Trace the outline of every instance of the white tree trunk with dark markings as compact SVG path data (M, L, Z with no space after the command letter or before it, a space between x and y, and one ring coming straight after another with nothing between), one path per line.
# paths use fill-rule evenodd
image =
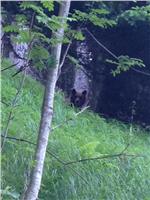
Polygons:
M38 197L38 195L40 188L42 176L45 157L48 142L48 138L51 131L51 126L53 111L53 105L55 89L57 78L60 60L61 51L62 45L63 44L59 43L52 48L52 55L56 61L55 66L50 69L48 75L47 84L46 84L44 97L40 125L38 138L36 151L35 156L35 165L31 174L31 178L23 199L26 200L36 200ZM63 24L65 18L68 16L70 5L70 1L61 1L60 6L59 16L62 17L62 22ZM64 34L64 28L61 27L57 32L52 34L58 39L59 38L63 38Z

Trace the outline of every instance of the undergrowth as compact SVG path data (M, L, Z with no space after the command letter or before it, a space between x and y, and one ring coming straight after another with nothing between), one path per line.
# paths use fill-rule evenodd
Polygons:
M41 200L132 200L150 200L150 135L138 126L134 126L131 133L130 126L114 120L107 121L103 118L88 110L75 117L76 110L71 108L65 101L63 94L58 90L55 96L55 101L53 121L53 128L60 124L60 127L54 129L49 138L48 151L45 163L44 173L39 198ZM14 139L7 139L4 145L2 153L2 199L7 200L20 199L29 178L30 171L33 165L33 161L35 146L25 142L14 140L17 138L25 139L36 144L37 139L43 92L43 86L26 76L25 84L18 100L17 104L13 110L13 117L8 130L8 136ZM5 129L11 107L9 106L16 92L22 76L21 74L13 78L11 76L12 73L4 72L2 76L2 134ZM91 160L69 164L65 163L82 159L98 157L110 154L117 154L121 152L126 148L128 144L130 144L124 153L138 156L130 156L112 157L104 159Z

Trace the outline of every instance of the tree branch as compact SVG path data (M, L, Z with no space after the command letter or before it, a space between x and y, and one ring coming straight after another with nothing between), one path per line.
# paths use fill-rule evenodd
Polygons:
M11 105L7 103L2 100L1 99L1 103L7 106L9 106Z
M59 68L61 69L63 65L68 52L70 47L72 43L70 42L67 46L67 47L64 54L61 62Z
M3 69L1 69L1 73L2 72L15 66L20 62L18 62L14 64L9 66L10 67L7 67Z
M118 60L118 56L116 55L111 51L104 45L98 40L97 39L87 28L82 28L82 30L84 30L88 32L90 36L94 39L99 46L100 46L114 58ZM145 72L135 69L136 68L131 68L132 70L138 73L148 76L150 76L150 73Z
M71 45L71 41L67 46L67 47L64 54L61 62L59 66L58 73L58 74L57 81L61 73L62 66L64 65L65 59L69 50L69 49Z
M146 157L144 155L132 154L119 153L117 154L113 154L97 157L92 158L88 158L72 161L66 162L65 166L66 165L75 164L76 163L90 161L94 160L98 160L110 158L120 157L124 156L129 157Z
M83 162L91 161L95 160L99 160L112 158L123 157L123 156L126 157L146 157L146 156L138 154L128 154L122 153L123 152L124 152L126 148L121 152L121 153L115 154L111 154L97 157L91 158L86 158L74 161L70 161L68 162L64 161L61 159L55 154L48 150L45 151L54 158L64 166L67 166L69 168L82 179L85 183L89 185L88 181L80 174L74 169L70 166L69 165L75 164ZM21 142L23 142L36 146L36 144L27 140L19 138L7 136L6 139L15 140ZM1 137L4 137L2 134Z
M148 76L150 76L150 73L141 71L137 69L133 68L131 68L132 70L138 73Z
M1 143L1 152L3 148L5 143L5 139L6 139L9 128L10 122L12 121L13 117L13 109L16 105L17 101L23 87L26 75L26 71L24 71L24 74L20 83L19 87L13 100L12 101L11 106L11 110L10 110L6 124L6 126L3 133L4 135L3 139Z
M36 144L25 139L24 139L13 137L7 136L6 138L4 135L2 135L0 136L4 138L5 137L5 139L15 140L20 142L24 142L34 146L36 146ZM54 158L64 166L67 164L55 154L48 150L45 151ZM89 184L87 180L78 172L70 166L66 166L69 168L76 174L87 184Z
M98 45L99 43L99 47L100 46L106 51L113 57L118 60L118 56L117 56L105 46L99 41L98 41L94 35L86 28L82 29L86 31L87 31L91 37L95 40Z

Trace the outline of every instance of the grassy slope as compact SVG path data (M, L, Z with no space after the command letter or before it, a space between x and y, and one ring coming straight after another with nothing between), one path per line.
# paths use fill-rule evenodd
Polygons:
M80 174L82 178L72 171L68 166L64 166L53 157L48 154L46 160L44 174L40 196L41 200L103 200L133 200L137 199L142 200L150 200L150 135L134 125L132 134L129 130L130 127L122 123L115 121L106 122L105 119L101 118L97 115L89 111L86 111L74 119L63 126L56 129L50 137L48 149L64 161L68 161L85 158L100 156L104 154L111 154L121 152L130 141L131 144L126 152L136 154L143 154L147 156L146 158L136 157L126 157L106 159L69 165ZM18 195L24 190L24 185L28 178L30 167L34 164L31 162L34 152L34 147L29 144L12 140L7 140L4 147L2 155L2 181L3 199L7 200L14 199L18 199ZM30 78L26 78L25 85L17 105L13 111L14 118L9 127L8 135L12 137L23 138L36 143L38 129L38 125L40 117L40 111L42 100L43 90L42 86ZM57 92L55 100L55 106L53 126L61 123L67 119L74 116L74 110L67 105L61 93ZM11 102L20 81L21 74L12 79L10 73L4 72L2 82L2 100L7 103ZM5 128L10 108L2 103L2 130ZM86 184L83 178L88 182Z

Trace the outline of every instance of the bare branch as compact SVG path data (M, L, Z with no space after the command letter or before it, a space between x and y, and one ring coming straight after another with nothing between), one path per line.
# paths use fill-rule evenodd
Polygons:
M89 34L96 42L97 43L106 51L113 57L118 60L118 56L117 56L105 46L99 41L98 41L94 35L86 28L82 29L86 31L89 33Z
M10 110L6 124L6 126L3 132L4 136L2 141L1 144L1 152L3 148L5 143L5 139L6 139L9 128L10 122L12 121L13 117L13 110L16 105L18 98L22 90L24 83L26 75L26 71L25 71L21 81L19 85L19 87L13 100L12 101L11 105L9 106L11 106L11 110Z
M57 79L58 79L61 73L62 66L64 65L65 59L69 50L69 49L71 45L71 41L67 46L67 47L64 54L61 62L59 66L58 72L58 76Z
M63 65L68 52L70 47L72 43L70 42L67 46L66 50L64 54L61 62L59 68L61 69Z
M84 162L96 160L108 159L110 158L127 157L131 157L135 158L140 157L146 157L145 155L131 154L120 153L116 154L105 155L103 156L92 158L87 158L75 161L70 161L68 162L64 161L61 159L55 154L48 150L45 151L54 158L64 166L68 167L69 168L82 179L85 183L89 185L89 183L83 176L70 166L70 165L79 163ZM6 139L15 140L21 142L23 142L36 146L36 144L32 142L27 140L14 137L11 137L7 136ZM4 137L2 134L1 137Z
M138 70L134 68L131 68L132 70L138 73L148 76L150 76L150 73L141 71L142 70Z
M10 67L7 67L3 69L1 69L1 73L2 72L15 66L20 62L18 62L14 64L9 66Z
M1 103L7 106L9 106L11 105L7 103L2 100L1 99Z
M8 136L6 137L3 135L0 136L3 138L5 137L5 139L16 140L16 141L28 143L28 144L36 146L36 144L32 142L25 139L24 139L13 137ZM64 166L67 164L55 154L48 150L45 151L54 158ZM76 174L87 184L89 184L89 182L78 172L70 166L66 166L69 168Z
M98 40L97 39L87 28L82 28L82 30L84 30L88 32L89 34L96 42L98 44L106 51L113 57L118 60L118 56L117 56L104 45ZM150 73L144 72L134 68L131 68L132 70L138 73L148 76L150 76Z
M18 72L16 72L11 76L14 77L21 72L25 71L26 67L26 65L24 65L20 67L17 71Z
M119 153L117 154L113 154L97 157L91 158L87 158L74 161L70 161L66 163L66 165L75 164L76 163L89 161L98 160L104 159L111 158L124 157L122 156L129 157L147 157L143 155L138 154L140 155L136 154L131 154Z
M31 21L30 26L30 32L32 30L34 22L35 14L35 12L33 12Z

